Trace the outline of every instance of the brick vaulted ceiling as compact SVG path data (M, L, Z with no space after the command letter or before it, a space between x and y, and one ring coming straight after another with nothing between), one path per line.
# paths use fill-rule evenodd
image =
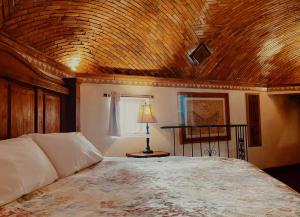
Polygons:
M300 0L93 0L75 0L71 1L61 0L23 0L18 2L13 12L5 21L2 30L23 43L31 46L66 65L73 65L77 72L95 74L110 73L190 79L201 81L215 81L242 82L253 84L275 85L280 84L300 84ZM213 54L199 65L192 64L186 56L201 42L207 43Z

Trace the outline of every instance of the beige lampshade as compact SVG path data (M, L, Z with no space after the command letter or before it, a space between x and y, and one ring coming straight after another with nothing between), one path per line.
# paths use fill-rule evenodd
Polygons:
M143 104L145 105L141 105L139 111L138 121L136 122L141 123L156 123L157 121L153 113L152 105L148 104Z

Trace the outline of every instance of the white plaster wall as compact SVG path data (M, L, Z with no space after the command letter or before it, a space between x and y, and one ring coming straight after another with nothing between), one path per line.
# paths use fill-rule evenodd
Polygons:
M81 84L81 91L80 112L81 130L85 136L99 148L105 156L125 156L125 152L133 152L143 150L145 146L145 137L112 138L107 135L108 129L109 107L110 99L103 97L103 93L108 93L114 91L124 94L130 94L153 95L154 99L152 103L159 123L151 125L151 149L173 152L173 145L172 134L167 130L160 129L160 126L179 123L177 100L177 92L228 92L229 96L230 114L231 124L241 124L246 123L246 118L245 91L210 90L183 88L154 87L146 86L113 85L99 84ZM262 135L263 147L249 148L249 161L262 168L291 164L300 162L300 152L299 131L300 127L299 118L299 105L282 97L269 97L266 92L261 92L261 99ZM283 109L288 103L288 109ZM185 151L189 154L189 150Z
M250 161L262 168L266 168L300 163L300 103L294 98L284 95L269 95L266 93L261 93L260 101L261 105L261 111L262 143L263 143L262 147L254 147L249 149Z

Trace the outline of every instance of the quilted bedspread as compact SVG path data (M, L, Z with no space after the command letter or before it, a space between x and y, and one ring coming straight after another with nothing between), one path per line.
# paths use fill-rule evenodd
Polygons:
M7 205L0 207L0 217L30 217L51 216L56 217L77 216L81 217L106 216L227 216L236 216L240 217L247 216L276 216L281 217L300 216L300 195L292 190L282 183L262 172L247 162L234 159L214 158L198 158L169 157L160 159L137 159L107 158L99 164L74 175L60 180L52 184L25 196Z

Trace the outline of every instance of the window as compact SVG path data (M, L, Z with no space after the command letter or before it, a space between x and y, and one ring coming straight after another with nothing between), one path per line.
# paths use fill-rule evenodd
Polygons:
M137 123L139 108L141 104L149 103L149 99L143 98L125 97L121 97L120 104L120 120L121 132L121 136L125 137L136 136L144 136L146 133L146 124L142 123Z
M258 94L248 94L246 95L247 107L247 116L249 140L249 147L260 146L261 146L262 142L261 141L261 135L260 116L260 99Z

